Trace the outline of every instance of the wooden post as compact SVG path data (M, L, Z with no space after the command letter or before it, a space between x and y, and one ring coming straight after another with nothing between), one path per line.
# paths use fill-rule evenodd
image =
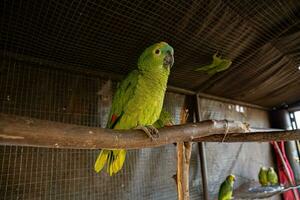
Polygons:
M184 142L184 154L183 171L183 178L184 176L183 183L183 188L184 200L188 200L190 199L189 192L189 175L190 161L192 150L192 142Z
M184 143L182 142L178 142L177 145L177 184L178 200L184 200L184 194L183 181L184 177L183 172L184 154Z
M189 173L190 161L192 149L192 142L178 142L177 145L177 184L178 196L178 200L189 200Z
M203 195L204 200L209 200L208 190L208 186L207 169L206 154L205 145L204 147L204 142L199 142L198 145L199 150L199 154L201 170L202 185ZM197 120L198 122L202 120L201 114L201 110L200 101L198 94L196 96L195 94L196 100L197 118Z

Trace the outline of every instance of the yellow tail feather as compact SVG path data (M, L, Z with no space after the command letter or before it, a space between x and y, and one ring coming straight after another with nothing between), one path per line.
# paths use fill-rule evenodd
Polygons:
M124 163L126 156L126 151L124 150L115 150L113 151L114 159L112 165L112 167L113 173L117 173L122 167Z
M107 173L111 176L119 171L122 167L124 163L126 156L126 151L122 149L120 150L108 150L102 149L95 163L94 168L97 173L101 171L105 165L106 163L107 165Z
M108 156L110 152L109 150L101 150L101 151L96 160L94 167L94 169L97 173L101 171L106 163L107 161Z

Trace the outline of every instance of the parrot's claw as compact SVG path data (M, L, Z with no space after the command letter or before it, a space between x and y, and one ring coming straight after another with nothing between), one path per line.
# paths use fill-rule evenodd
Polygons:
M154 140L159 137L159 131L153 126L152 125L144 126L139 125L139 127L138 125L135 129L141 130L145 132L152 140Z

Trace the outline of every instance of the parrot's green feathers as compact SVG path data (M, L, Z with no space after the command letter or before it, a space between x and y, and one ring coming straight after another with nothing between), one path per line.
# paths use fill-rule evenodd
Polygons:
M278 183L278 178L277 174L273 168L271 166L268 170L267 174L268 182L272 185L277 185Z
M259 183L263 186L267 186L268 184L268 176L267 178L268 169L265 167L261 167L258 175Z
M160 114L160 115L159 119L152 125L156 128L162 128L166 126L170 126L174 124L171 114L163 109L162 110Z
M226 180L222 183L220 187L218 196L218 200L231 200L232 198L233 191L233 187L235 180L235 176L231 174L232 175L227 176Z
M208 74L209 75L213 75L219 72L226 70L231 66L232 62L231 60L219 57L216 52L213 56L213 59L211 64L199 67L200 68L195 69L195 71L202 71Z
M138 69L132 71L119 85L114 95L111 109L107 125L107 128L114 129L131 129L140 126L144 126L151 125L158 120L162 108L164 96L166 90L169 73L174 61L173 55L174 51L171 46L164 42L160 42L149 47L142 53L138 60ZM96 172L98 172L102 170L105 164L107 165L107 173L110 175L117 173L123 166L126 156L126 151L121 149L117 150L101 150L100 154L97 159L94 167Z

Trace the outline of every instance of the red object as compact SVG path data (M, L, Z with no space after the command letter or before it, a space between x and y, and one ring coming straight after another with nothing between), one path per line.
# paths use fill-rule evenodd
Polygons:
M284 164L283 164L279 154L278 150L274 144L276 142L271 142L272 146L273 145L276 157L278 169L278 172L280 184L287 185L291 185L290 183L287 175L284 168ZM295 181L294 174L291 167L289 162L286 156L286 154L283 141L279 141L281 142L277 142L279 149L280 150L283 157L284 161L286 164L287 170L289 173L292 180L292 184L295 185ZM283 193L283 196L284 200L295 200L294 192L291 190L288 191ZM299 195L298 190L295 190L298 196L298 200L299 199Z
M112 124L117 120L118 116L114 114L113 114L111 118L111 122Z

